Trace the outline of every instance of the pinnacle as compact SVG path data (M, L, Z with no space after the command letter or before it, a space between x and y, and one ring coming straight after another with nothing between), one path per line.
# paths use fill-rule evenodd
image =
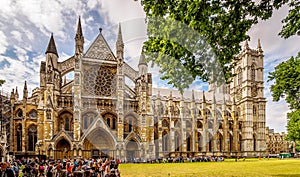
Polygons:
M46 51L45 54L49 53L53 53L53 54L57 55L58 58L58 55L55 43L53 36L53 33L51 33L51 37Z
M82 30L81 23L81 19L79 15L79 17L77 29L76 35L82 36L83 35Z
M146 65L147 67L147 62L145 60L145 56L143 51L142 51L139 61L139 65Z
M122 46L123 42L122 35L121 24L119 23L118 35L117 40L117 44L121 44Z

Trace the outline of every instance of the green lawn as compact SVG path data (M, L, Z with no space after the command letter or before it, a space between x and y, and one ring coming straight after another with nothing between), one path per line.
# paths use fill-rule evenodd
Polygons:
M259 160L257 159L246 159L246 161L241 160L237 162L233 160L225 160L225 162L214 162L180 163L151 164L121 164L119 166L122 177L154 177L158 176L169 177L167 176L176 177L188 177L211 176L245 176L249 177L268 176L274 176L283 177L289 176L296 177L300 177L300 159L283 159L285 160L271 159L270 160L264 159Z

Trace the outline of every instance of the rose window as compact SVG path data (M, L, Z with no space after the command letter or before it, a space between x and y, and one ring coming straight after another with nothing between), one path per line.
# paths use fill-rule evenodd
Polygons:
M102 66L99 70L91 68L84 73L84 82L85 80L84 86L87 91L91 94L101 96L110 96L114 94L116 85L115 82L115 74L116 72L111 68L102 68Z

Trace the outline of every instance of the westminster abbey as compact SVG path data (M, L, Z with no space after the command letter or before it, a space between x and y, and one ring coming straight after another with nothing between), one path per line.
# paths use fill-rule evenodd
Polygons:
M104 37L101 30L88 49L84 51L84 36L79 18L75 40L75 53L72 57L58 61L59 57L53 35L52 34L45 54L45 60L40 63L40 85L29 96L26 81L23 90L23 98L19 98L18 90L12 90L10 97L10 121L8 141L10 145L8 149L15 157L34 156L40 155L49 159L56 159L80 157L88 158L93 157L107 157L124 159L128 161L135 159L151 159L167 157L222 156L230 157L243 156L252 157L262 155L266 152L265 122L266 124L265 110L266 100L264 96L263 59L263 53L259 40L257 49L250 49L247 41L233 70L235 74L233 81L222 90L227 94L217 94L211 87L208 92L196 91L187 91L182 94L176 90L153 88L152 83L152 75L148 71L148 66L142 53L138 65L138 70L134 69L124 61L124 47L121 26L119 26L115 53L111 50ZM73 72L74 76L73 80L65 79L66 74ZM132 80L134 86L127 85L126 79Z

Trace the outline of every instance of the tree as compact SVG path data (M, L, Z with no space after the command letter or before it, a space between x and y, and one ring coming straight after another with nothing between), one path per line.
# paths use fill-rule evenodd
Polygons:
M182 1L176 0L142 0L142 4L146 13L148 20L148 39L144 44L144 48L147 61L157 65L161 68L162 78L169 81L169 83L176 87L181 91L189 86L197 77L203 81L208 81L216 72L212 68L214 65L203 66L208 60L207 55L207 51L212 51L213 55L220 67L226 82L230 82L232 76L231 72L233 60L241 50L240 43L250 38L246 33L252 25L257 23L259 19L268 19L272 14L274 8L279 8L288 1L286 0L262 0L258 2L254 1L244 0L237 1L231 0L228 1L218 0L211 1L207 0ZM207 46L198 47L197 50L191 51L189 47L194 47L203 42L207 43L211 49L206 48ZM189 35L191 30L195 31L202 37L199 39L195 39L193 34ZM181 28L183 24L191 28L188 32ZM189 74L179 74L183 70L187 71ZM176 21L175 25L171 21ZM188 42L188 47L184 45ZM197 42L190 42L193 40ZM209 56L212 56L210 52Z
M288 132L287 136L287 140L294 141L300 141L300 51L296 57L292 57L288 60L279 64L279 65L275 67L275 71L269 73L269 81L276 81L271 87L272 95L274 101L279 101L281 98L285 98L285 101L290 105L291 112L287 114L288 122L287 128ZM291 0L289 3L290 10L288 16L282 21L284 25L279 35L284 38L288 38L294 35L300 35L300 2L295 0ZM298 142L296 147L299 147L299 142Z
M282 98L285 98L286 102L289 103L291 109L294 110L300 109L300 53L299 51L298 56L294 57L292 57L288 60L279 64L279 65L275 67L275 71L274 72L270 72L268 77L270 81L274 80L275 82L271 87L273 101L278 101Z
M3 83L4 85L5 81L6 80L1 80L0 78L0 85L1 87Z

